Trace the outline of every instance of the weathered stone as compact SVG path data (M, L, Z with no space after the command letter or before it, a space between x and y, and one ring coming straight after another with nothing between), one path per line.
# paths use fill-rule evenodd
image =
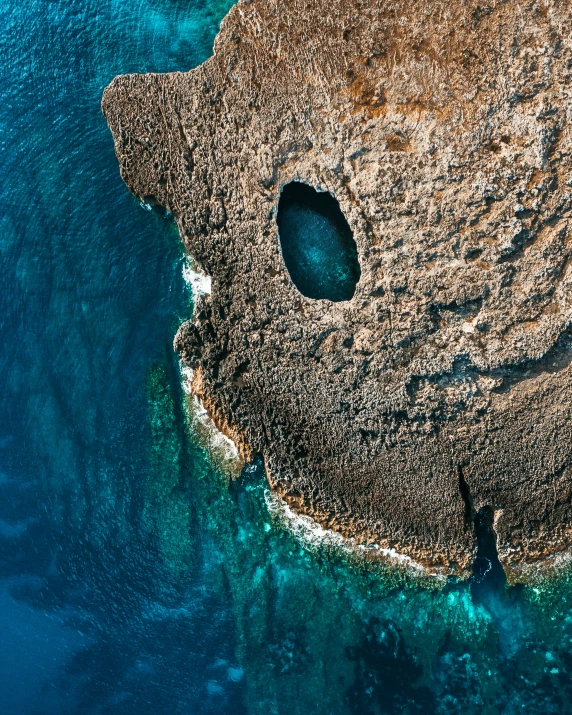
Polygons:
M305 3L244 1L233 8L223 23L212 58L191 73L116 77L105 93L102 106L112 131L124 181L137 196L158 202L175 216L186 248L212 278L212 296L198 302L193 321L197 329L181 328L176 345L196 369L194 387L221 426L240 441L244 455L263 454L270 484L294 508L345 534L397 549L434 569L464 573L475 553L473 515L488 504L494 511L500 561L514 568L568 547L572 540L571 425L572 368L571 163L572 5L554 0L431 0L427 2L322 0ZM336 195L358 246L361 276L352 300L336 303L302 297L289 279L280 251L275 213L282 185L295 179Z

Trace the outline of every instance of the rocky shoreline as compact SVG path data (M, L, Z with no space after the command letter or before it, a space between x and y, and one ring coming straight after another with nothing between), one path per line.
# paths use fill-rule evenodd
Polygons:
M572 544L572 307L569 222L572 200L570 116L572 83L572 8L559 2L428 2L421 6L401 1L274 3L246 0L233 7L220 29L213 57L191 73L118 76L105 91L103 104L126 185L144 201L164 207L174 216L187 249L212 280L212 294L196 301L194 320L181 326L175 344L185 362L195 370L194 388L218 426L236 442L242 457L263 456L270 486L296 511L349 538L404 554L430 570L466 576L476 553L475 518L486 508L493 514L500 562L512 575ZM276 213L282 187L295 180L335 195L357 243L361 275L352 300L337 302L305 298L292 283L280 252Z

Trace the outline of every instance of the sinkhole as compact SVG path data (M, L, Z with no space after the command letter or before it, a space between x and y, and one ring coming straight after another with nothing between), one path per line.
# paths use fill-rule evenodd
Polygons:
M297 180L283 186L278 205L277 219L280 243L284 262L294 284L301 294L311 299L325 299L337 302L350 300L353 296L361 274L356 244L352 232L336 198L327 192L317 191L312 187Z

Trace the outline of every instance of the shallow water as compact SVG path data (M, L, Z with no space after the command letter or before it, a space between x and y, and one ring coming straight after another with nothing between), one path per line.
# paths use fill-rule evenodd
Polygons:
M206 451L197 438L203 428L187 410L179 366L170 346L176 326L190 314L191 295L183 279L184 259L173 224L142 208L123 186L99 102L103 88L117 72L187 70L207 57L227 2L80 0L68 2L0 0L1 134L0 193L1 329L0 384L0 712L4 715L34 713L150 713L298 714L395 713L565 713L571 710L572 622L570 571L527 588L507 589L495 580L433 588L397 571L363 566L298 521L284 528L284 515L269 497L261 470L253 464L232 483L224 473L227 456Z

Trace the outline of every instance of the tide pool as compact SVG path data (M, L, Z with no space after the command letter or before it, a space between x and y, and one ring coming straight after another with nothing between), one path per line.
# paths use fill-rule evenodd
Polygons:
M231 3L175 0L61 2L0 0L1 135L0 196L1 341L0 366L0 709L1 715L62 714L174 715L180 713L323 715L395 713L564 713L572 711L572 586L569 568L524 587L507 588L497 579L463 584L438 582L404 570L359 560L282 511L270 497L260 464L247 465L238 478L231 454L210 445L207 426L196 419L171 342L177 327L193 310L188 265L172 222L142 208L124 187L99 103L104 86L118 73L187 70L209 57L217 27Z

